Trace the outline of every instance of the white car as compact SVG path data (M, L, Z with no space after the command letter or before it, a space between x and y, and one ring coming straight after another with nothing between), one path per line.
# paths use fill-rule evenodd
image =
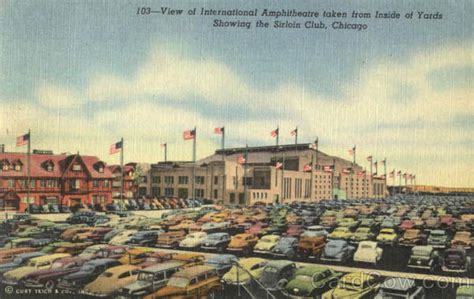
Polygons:
M322 236L326 237L328 235L328 231L322 226L318 225L313 225L315 226L310 226L306 228L301 236L302 237L309 237Z
M121 232L112 238L109 242L110 245L123 245L138 231L136 230L126 230Z
M377 242L369 241L363 241L361 242L360 242L354 256L353 260L356 262L360 262L376 264L382 257L383 250L379 247L377 247Z
M194 233L188 234L179 244L180 247L185 248L194 248L200 246L203 241L207 238L207 233L203 232L196 232Z

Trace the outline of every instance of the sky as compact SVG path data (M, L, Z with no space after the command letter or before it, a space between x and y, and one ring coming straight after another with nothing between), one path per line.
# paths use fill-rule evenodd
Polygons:
M350 159L348 149L357 145L357 162L368 169L366 157L372 155L378 161L386 158L388 168L417 175L417 183L458 187L474 187L474 134L472 1L324 1L293 2L283 1L3 1L0 5L0 143L5 143L7 151L26 151L15 147L15 138L31 129L32 148L99 156L110 164L120 163L118 155L108 155L109 146L123 137L125 161L156 162L164 159L161 143L168 143L168 160L191 160L193 143L182 139L182 132L197 126L197 157L201 158L211 154L220 146L220 136L213 134L213 127L226 126L226 147L267 145L276 143L269 133L280 126L280 144L295 142L290 133L297 125L300 142L310 142L319 137L320 151ZM348 18L342 22L368 24L368 29L363 31L273 28L273 18L148 15L137 15L138 6L158 11L165 7L188 10L195 8L220 9L286 9L328 11L401 12L401 20L356 20ZM213 27L213 19L252 21L251 29ZM417 19L417 11L442 14L442 20ZM255 28L254 23L259 18L271 23L268 29ZM341 19L315 18L329 25ZM407 19L403 16L413 10L415 19ZM307 19L288 19L280 17L279 21L294 20L304 23Z

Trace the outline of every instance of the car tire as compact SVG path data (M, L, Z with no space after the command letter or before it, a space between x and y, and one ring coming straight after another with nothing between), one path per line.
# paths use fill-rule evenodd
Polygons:
M278 281L276 285L277 289L280 290L284 289L287 284L288 284L288 280L286 279L282 279Z
M220 298L218 290L214 289L211 289L207 295L207 298L210 299L215 299Z

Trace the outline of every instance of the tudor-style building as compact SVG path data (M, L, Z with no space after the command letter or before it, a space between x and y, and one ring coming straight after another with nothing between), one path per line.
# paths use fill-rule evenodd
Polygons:
M55 155L51 153L43 154L30 154L30 186L29 191L30 195L28 201L27 179L27 153L12 153L0 152L0 207L22 211L26 209L29 203L38 205L53 204L73 205L78 204L105 204L112 201L112 182L113 176L105 163L94 156L83 156L78 154L66 155Z

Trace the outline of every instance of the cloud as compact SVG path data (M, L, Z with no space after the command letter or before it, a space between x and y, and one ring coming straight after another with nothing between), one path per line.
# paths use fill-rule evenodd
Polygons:
M381 60L373 61L348 82L338 82L342 97L336 100L324 96L290 79L285 83L270 89L257 88L224 62L211 59L190 58L170 48L153 48L147 61L128 77L106 73L93 75L84 91L44 82L37 91L39 108L34 102L26 101L2 106L1 111L4 116L15 115L14 122L0 121L1 125L13 131L23 131L29 127L37 134L37 146L63 151L78 151L97 155L116 164L115 158L107 155L108 146L123 136L126 141L126 160L153 162L163 158L159 143L169 143L169 159L186 160L191 159L191 143L182 140L181 132L196 125L198 129L198 158L212 153L219 144L219 137L212 134L212 127L225 125L229 146L272 144L276 141L268 134L279 124L281 129L280 143L292 143L291 130L298 124L301 142L309 142L319 136L321 151L348 158L347 149L358 144L358 161L364 165L366 156L373 155L380 160L387 157L389 169L395 168L418 174L418 182L442 185L472 186L474 162L472 149L473 137L472 127L456 120L461 116L465 120L474 115L473 88L462 85L447 89L434 87L430 74L443 72L454 67L472 66L471 51L469 47L422 50L405 61ZM73 108L58 112L58 108ZM239 117L225 117L232 113Z
M52 82L42 82L39 87L37 91L37 96L39 104L47 108L53 108L58 109L71 108L80 105L81 99L76 91L72 90L71 87L66 87L51 83Z

